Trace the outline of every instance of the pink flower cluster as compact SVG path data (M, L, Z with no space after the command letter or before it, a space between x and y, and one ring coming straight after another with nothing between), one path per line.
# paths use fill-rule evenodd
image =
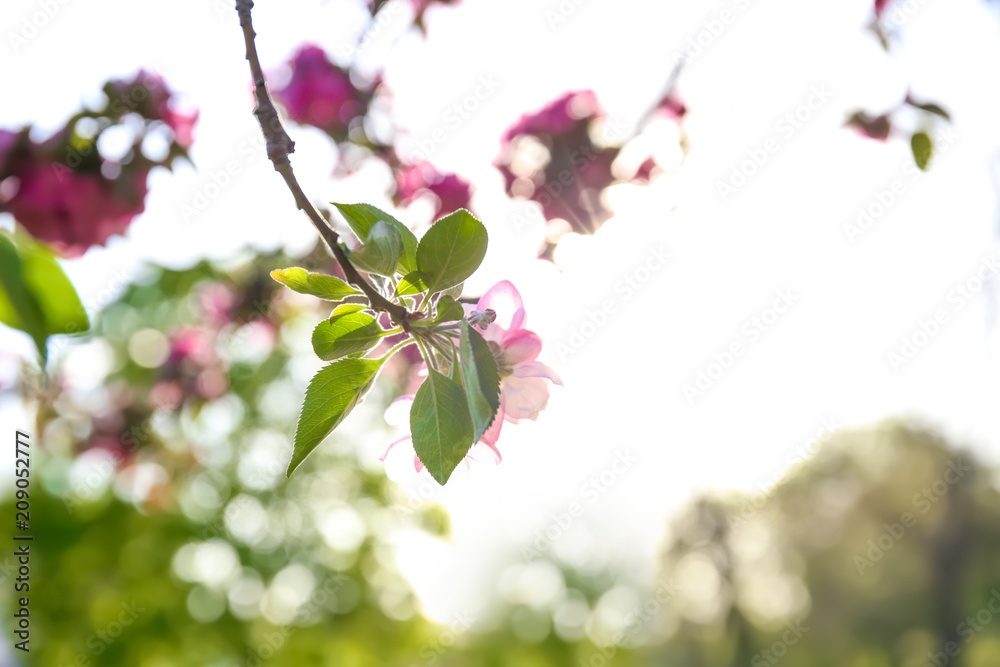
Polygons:
M438 201L435 218L447 215L457 210L470 207L472 190L471 185L454 174L442 174L426 161L415 165L401 166L396 173L397 196L403 205L407 205L425 191L433 193Z
M601 191L615 180L610 167L618 153L618 149L598 148L590 138L590 124L603 117L592 90L568 93L534 113L526 114L503 134L500 154L494 163L504 177L507 191L511 196L530 198L540 204L547 220L563 219L575 230L581 233L592 233L611 216L601 199ZM519 152L526 149L522 137L532 137L548 150L549 158L543 167L529 172L515 171Z
M687 107L672 89L661 99L655 108L654 113L672 120L678 120L683 118L687 113Z
M135 171L111 181L96 173L76 173L55 161L31 158L16 161L2 172L16 188L16 192L8 198L0 198L0 211L8 212L37 239L47 242L66 257L80 256L91 246L104 244L110 236L124 233L134 218L144 210L144 201L147 191L147 170Z
M365 94L355 88L347 72L330 61L323 49L314 45L303 45L290 62L291 77L287 85L273 94L285 108L289 117L296 122L314 126L325 131L336 139L346 138L348 128L352 119L365 113L367 101Z
M48 243L65 256L79 256L92 246L104 244L112 235L124 233L136 216L143 212L149 171L156 165L167 165L191 145L197 112L185 114L173 110L171 92L159 76L141 70L133 79L109 81L103 88L108 100L102 110L78 112L66 126L41 143L30 140L28 128L16 133L0 129L0 212L9 212L34 238ZM132 148L120 161L111 162L98 153L97 144L101 132L118 123L129 113L141 115L149 124L129 125L134 134ZM146 130L160 124L173 134L167 158L151 159L141 152ZM98 134L91 137L80 137L77 127L83 119L97 120Z
M133 111L150 121L160 121L170 128L178 145L186 149L193 144L193 130L198 118L198 111L180 112L174 108L174 93L169 89L161 76L141 69L132 79L111 80L104 88L111 101L110 109L113 114L120 116L126 112Z
M516 424L525 419L535 420L548 404L549 388L546 381L562 386L562 381L553 369L536 360L543 346L539 336L526 328L526 316L521 295L510 281L502 281L491 288L481 297L473 310L481 311L493 310L497 318L482 332L496 358L501 377L500 394L500 406L492 423L478 442L492 450L498 463L502 459L497 444L504 422ZM414 395L405 395L396 399L386 411L386 421L392 426L409 429L409 415ZM381 458L383 462L393 448L403 443L411 442L411 434L407 434L391 443ZM415 470L420 473L424 466L415 453L413 459Z

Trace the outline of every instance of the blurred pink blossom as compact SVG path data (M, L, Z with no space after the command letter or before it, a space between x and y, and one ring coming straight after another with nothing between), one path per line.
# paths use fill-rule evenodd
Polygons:
M537 334L525 328L526 317L521 296L510 281L502 281L489 289L478 301L475 310L482 311L489 309L496 313L496 318L483 333L496 357L501 377L500 407L493 422L482 438L482 442L493 447L498 439L503 421L517 423L523 419L535 420L548 403L549 390L545 380L562 386L562 381L553 370L536 359L542 348L542 341Z
M671 89L660 101L654 109L655 114L674 120L682 119L686 115L687 111L686 105L682 102L675 92Z
M74 172L60 163L26 160L12 166L11 174L16 180L16 192L8 199L0 201L0 211L10 212L35 238L49 243L67 257L81 256L90 246L104 244L110 236L124 233L134 218L144 210L144 200L147 193L147 171L139 171L121 175L113 181L96 174Z
M569 92L548 104L539 111L522 115L520 119L504 133L502 143L508 143L519 135L551 136L569 133L581 124L600 114L595 94L589 90Z
M135 111L148 120L160 120L173 131L177 143L184 148L189 148L193 142L193 129L199 115L197 110L181 113L174 108L174 94L167 86L162 76L141 69L133 78L112 80L105 88L110 100L110 111L118 116Z
M611 166L618 153L618 148L599 148L591 138L592 123L604 119L593 91L585 90L567 93L536 112L524 115L502 135L500 153L494 163L503 176L508 194L514 197L524 197L539 203L547 220L566 220L575 232L592 233L611 216L600 195L603 189L614 182ZM548 157L535 169L515 165L537 163L537 157L527 160L518 160L523 151L536 151L539 143L548 151ZM605 137L612 140L614 129L610 124L605 130ZM534 137L533 141L524 141L524 137Z
M405 206L425 190L435 194L439 203L435 214L435 218L447 215L459 209L470 207L471 185L454 174L442 174L427 162L402 167L396 174L397 194Z
M877 116L872 116L863 111L856 111L848 120L845 125L853 130L861 136L883 142L887 141L891 131L891 122L889 114L884 114Z
M290 118L296 122L315 126L336 137L346 136L347 129L351 120L364 112L364 105L358 90L352 85L348 73L330 61L323 49L314 45L304 45L298 51L290 64L292 74L289 82L283 89L275 91L275 96L285 108Z
M9 212L34 238L48 243L65 256L77 257L93 245L104 245L111 236L124 233L135 217L144 211L148 174L155 165L168 166L191 145L197 112L181 113L172 108L173 95L159 75L140 70L133 78L107 81L103 89L108 101L101 110L87 109L71 117L65 126L42 142L31 141L29 127L17 133L0 129L0 212ZM131 149L123 156L112 161L99 154L98 143L101 132L122 123L122 117L136 113L151 125L162 123L172 130L174 137L167 155L150 157L143 153L143 140L149 125L129 123L133 135ZM79 132L79 122L84 118L97 121L97 135L84 137Z

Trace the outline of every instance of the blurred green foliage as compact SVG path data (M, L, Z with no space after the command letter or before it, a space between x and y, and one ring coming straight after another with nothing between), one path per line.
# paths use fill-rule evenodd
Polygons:
M420 616L420 602L396 563L396 537L404 530L448 540L449 515L433 502L411 500L382 470L376 455L392 438L380 415L391 397L402 392L416 369L414 361L397 354L351 426L337 431L290 480L284 476L301 390L320 363L311 353L309 332L322 311L316 300L279 288L267 272L293 264L331 271L320 257L248 256L219 267L205 262L189 270L148 269L100 313L91 336L54 355L54 376L48 383L24 366L21 398L39 407L32 445L32 653L22 664L36 666L398 666L546 667L767 665L876 667L933 665L950 641L960 650L947 664L977 667L1000 664L1000 623L992 623L991 598L1000 610L1000 504L995 471L928 430L897 423L839 433L819 444L812 456L794 463L777 485L759 493L708 494L692 501L668 527L659 576L651 591L630 591L616 571L584 572L544 559L511 564L525 581L557 581L558 597L542 602L504 594L502 581L484 616L439 627ZM9 619L14 559L0 555L1 612ZM10 545L13 526L2 522L0 539ZM7 492L0 511L13 517L13 500Z
M512 605L487 634L469 633L470 621L443 628L422 619L415 594L396 566L394 540L399 531L414 530L447 540L450 524L447 513L434 502L412 500L386 477L377 456L393 436L380 416L391 397L401 392L417 368L413 360L397 354L364 404L354 427L340 430L289 480L284 476L302 388L321 363L312 353L309 335L315 322L327 314L317 300L285 290L268 276L271 270L297 263L335 273L325 257L248 256L219 266L204 262L188 270L149 268L99 314L93 335L58 356L48 382L25 365L21 385L24 399L40 407L32 447L32 632L30 666L254 666L570 665L590 644L564 640L551 631L551 612L530 612L544 617L531 642L524 642L525 605ZM10 556L0 562L5 618L11 603L6 591L17 565ZM2 510L13 516L13 498L5 494ZM509 622L510 613L520 614L520 633ZM11 545L11 528L3 526L0 538Z

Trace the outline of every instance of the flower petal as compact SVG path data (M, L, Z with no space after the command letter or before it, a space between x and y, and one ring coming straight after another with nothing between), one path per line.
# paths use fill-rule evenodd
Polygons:
M523 419L536 419L539 413L546 407L549 396L548 387L542 379L535 377L523 377L507 376L502 380L501 387L505 416L516 420Z
M520 422L505 411L505 397L502 390L502 381L501 383L500 406L498 411L497 418L515 424Z
M502 407L498 409L493 421L481 437L480 441L496 451L494 446L499 437L504 418L504 412ZM500 454L497 452L498 460Z
M483 444L491 449L495 457L495 463L498 464L502 462L502 457L500 452L495 445L487 443L480 441L484 443ZM497 423L502 424L503 420L498 418Z
M424 466L422 462L416 454L414 454L414 467L417 474L423 470Z
M537 361L531 360L518 363L513 366L512 371L513 376L521 378L526 377L532 377L545 378L551 381L555 384L562 386L562 380L555 371L544 364Z
M508 281L501 281L485 292L477 303L476 310L492 309L496 314L496 319L490 326L488 330L496 327L505 332L509 330L523 328L525 321L525 315L522 299L517 289Z
M387 424L394 427L409 429L409 419L414 395L402 395L393 400L384 412L384 418Z
M501 344L504 352L504 358L508 366L535 359L542 349L542 341L536 333L525 329L515 329L507 332Z
M379 460L384 461L392 449L397 445L411 439L411 437L409 434L390 443L385 451Z

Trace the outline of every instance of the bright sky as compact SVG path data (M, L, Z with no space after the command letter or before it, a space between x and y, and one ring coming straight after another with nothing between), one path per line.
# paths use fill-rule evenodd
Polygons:
M471 179L478 189L475 204L490 232L490 252L470 295L506 277L523 291L530 326L548 343L543 357L565 380L540 421L505 431L502 466L478 465L433 495L451 510L456 534L449 546L415 537L403 544L402 562L433 618L446 622L490 597L506 566L521 559L520 549L578 502L581 512L550 546L585 569L612 565L625 582L650 583L668 514L697 488L755 488L770 481L828 424L857 427L891 416L917 419L1000 460L1000 385L997 381L997 281L977 282L1000 271L996 240L997 90L979 75L1000 67L997 14L978 0L910 0L911 12L893 56L887 56L864 26L871 18L870 0L804 5L792 0L662 3L633 0L466 0L463 6L429 13L429 38L402 34L387 63L397 120L419 142L444 129L431 161ZM314 234L260 151L240 32L229 0L184 0L162 3L8 0L0 24L0 84L5 92L0 128L30 122L53 130L108 77L154 68L201 110L191 168L153 175L146 212L122 239L69 265L86 301L97 306L143 259L183 266L202 256L222 257L247 244L263 249L306 247ZM504 128L567 90L593 88L610 119L628 131L659 94L677 55L701 31L704 48L684 71L679 88L691 111L685 126L690 152L682 168L644 188L624 186L607 193L616 215L595 237L565 237L554 265L532 259L543 234L540 222L520 223L530 205L505 200L499 175L491 166ZM363 9L334 2L261 0L254 12L264 67L274 72L301 41L315 41L339 56L366 21ZM865 141L840 127L850 110L895 106L907 89L950 110L954 120L928 173L915 172L907 140ZM384 202L384 174L369 173L344 184L330 180L334 151L319 132L292 128L298 149L292 161L307 192L319 200ZM400 9L360 53L364 63L381 63L410 10ZM48 3L59 11L15 52L8 37ZM764 151L767 161L723 202L719 188L745 160ZM642 139L666 164L676 157L672 126L664 124ZM932 330L913 359L894 368L888 357L922 329ZM880 216L852 242L844 227L857 222L859 206ZM696 383L700 370L717 377L691 402L682 386ZM208 187L231 160L240 173L219 191ZM205 210L185 222L179 209L210 193ZM458 123L448 109L462 103L476 108ZM404 219L422 221L427 214L418 204ZM742 346L730 365L724 354L734 343ZM716 354L730 367L711 369ZM713 24L725 9L729 23Z

